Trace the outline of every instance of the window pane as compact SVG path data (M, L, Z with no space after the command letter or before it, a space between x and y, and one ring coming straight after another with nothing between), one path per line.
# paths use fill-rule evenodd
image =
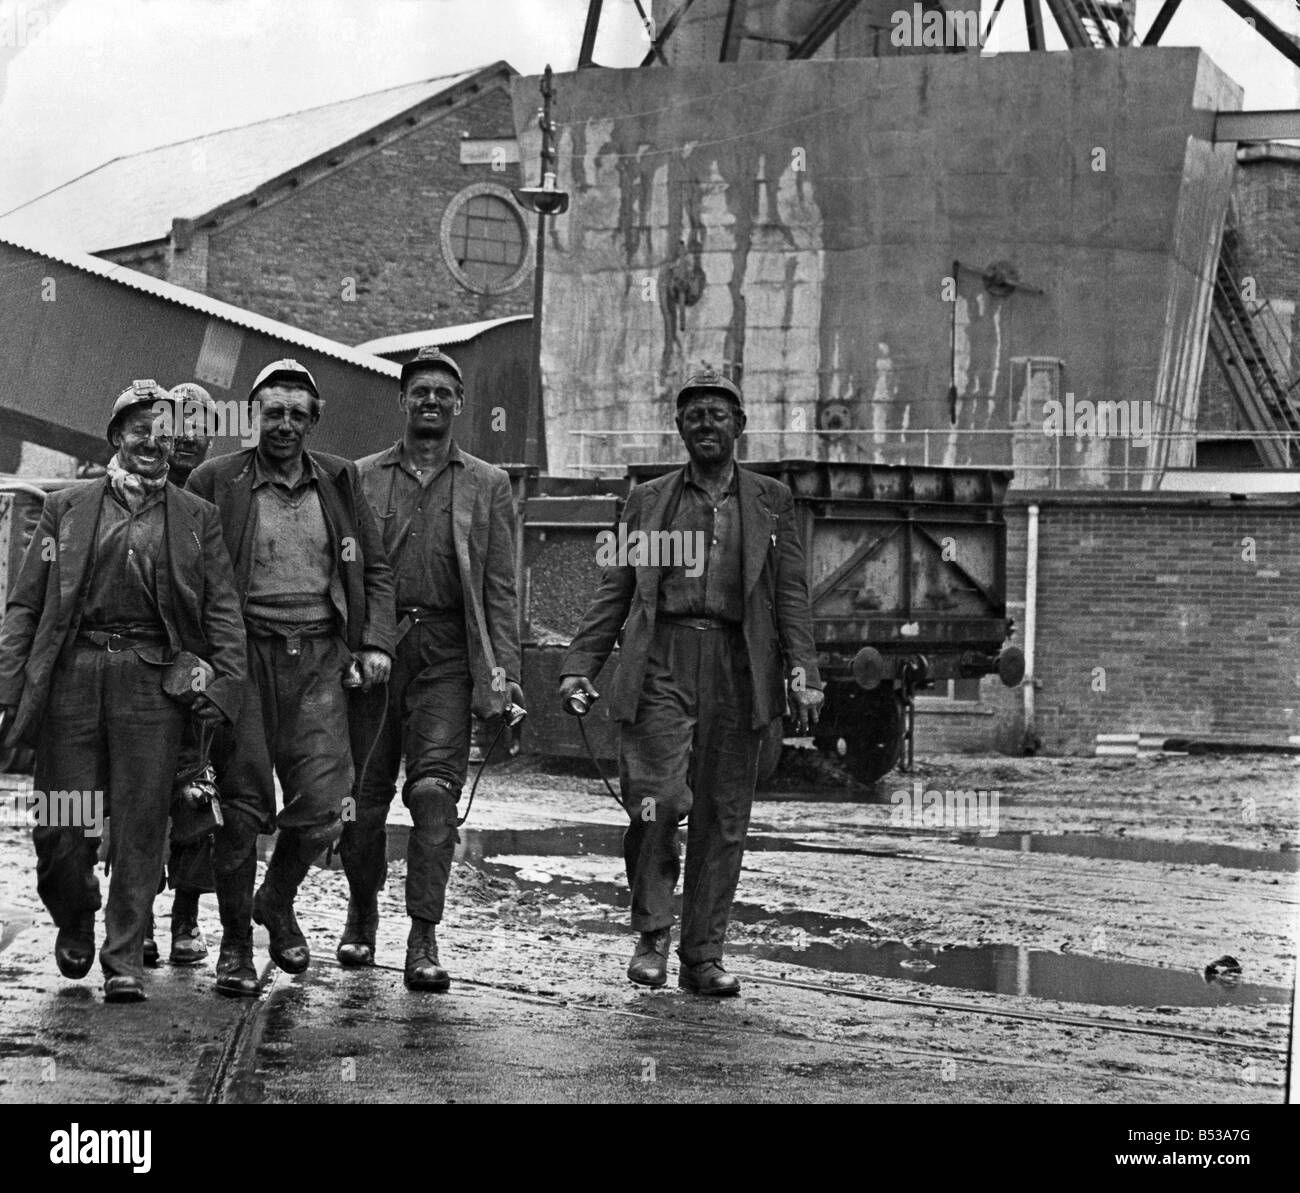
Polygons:
M526 258L526 243L524 227L518 214L510 204L496 195L474 195L459 206L452 216L450 236L454 258L474 287L487 287L504 281L517 271Z
M957 678L952 681L952 699L962 701L978 701L980 697L980 688L981 680L979 676L972 678Z

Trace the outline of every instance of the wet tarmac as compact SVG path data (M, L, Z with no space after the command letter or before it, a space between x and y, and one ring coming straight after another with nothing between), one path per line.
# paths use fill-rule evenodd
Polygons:
M1213 1006L1289 1002L1289 989L1228 981L1207 981L1202 974L1089 956L1047 952L1006 944L948 948L858 939L827 941L807 937L869 937L877 934L873 925L862 920L799 910L774 910L739 901L733 907L733 920L742 924L772 924L797 937L793 945L734 943L728 952L810 969L898 978L954 988L1011 994L1104 1006ZM584 897L622 911L630 906L630 890L621 882L576 879L550 874L537 865L492 861L501 858L621 857L622 826L584 825L531 830L465 830L462 860L529 889L544 889L562 897ZM811 844L783 836L750 836L746 852L809 852L933 862L908 851ZM626 925L593 919L578 922L585 931L628 933ZM406 829L390 828L390 857L405 857Z
M727 956L743 997L714 1003L678 990L675 954L666 989L648 991L625 980L632 941L617 814L594 781L563 779L522 759L489 774L460 846L440 943L454 981L448 995L413 994L401 982L406 933L404 875L409 835L404 809L394 808L375 968L345 971L333 959L348 896L337 858L308 875L297 910L314 952L311 969L295 978L274 970L259 930L255 953L266 984L260 1000L222 1000L212 988L218 916L210 895L200 913L212 950L205 965L147 971L148 1004L120 1009L103 1004L98 969L80 983L60 978L51 959L54 931L35 898L33 857L26 833L0 831L0 979L0 1101L82 1102L791 1101L1233 1103L1279 1101L1283 1089L1296 882L1294 770L1280 763L1103 763L951 759L931 769L929 783L1014 790L1017 804L1000 826L1026 829L985 838L895 826L887 793L807 787L800 776L756 805ZM1244 972L1205 977L1203 966L1230 953ZM1238 795L1258 800L1258 820L1241 820ZM169 898L154 907L165 938Z

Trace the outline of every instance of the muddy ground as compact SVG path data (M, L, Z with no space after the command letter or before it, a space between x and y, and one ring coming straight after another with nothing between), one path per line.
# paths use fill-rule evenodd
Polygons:
M853 784L818 754L788 748L778 775L756 802L730 939L729 967L745 982L742 998L713 1004L676 990L642 991L622 976L630 948L619 841L621 812L584 767L521 756L487 771L465 829L440 939L454 985L447 996L409 994L402 985L404 812L394 813L377 968L341 971L332 958L346 903L346 881L336 869L313 870L298 904L316 959L309 973L293 978L267 966L268 991L258 1003L230 1002L212 994L210 967L152 970L144 1007L104 1007L95 973L79 984L59 978L52 961L53 931L35 899L31 847L22 828L0 828L4 926L0 942L0 1099L11 1101L385 1101L389 1100L1281 1102L1295 968L1300 758L1275 756L1028 759L933 756L869 789ZM920 792L984 791L983 821L935 823ZM203 919L215 952L218 924L213 897L203 898ZM157 901L164 954L168 899Z

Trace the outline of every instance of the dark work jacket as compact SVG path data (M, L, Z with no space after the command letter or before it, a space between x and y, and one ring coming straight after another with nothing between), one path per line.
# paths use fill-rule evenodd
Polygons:
M516 582L514 512L509 475L504 470L457 448L457 457L463 466L454 475L452 523L453 543L461 578L465 624L473 686L471 700L472 712L484 719L501 714L508 694L493 677L499 668L502 679L519 682L521 669ZM380 518L386 516L392 468L399 467L401 440L390 448L357 461L364 489Z
M742 628L753 685L752 728L762 728L786 712L785 678L797 667L808 687L821 687L813 637L804 553L796 525L792 494L785 484L736 464L741 523L744 612ZM621 648L611 696L611 716L622 723L635 721L658 609L661 566L613 566L605 568L595 595L561 665L561 675L582 675L594 680L621 635ZM684 467L633 488L622 515L629 536L638 529L651 532L667 529L686 477Z
M318 495L330 537L335 572L342 583L346 607L345 639L349 650L376 649L392 654L395 646L393 578L373 515L363 493L355 464L327 453L307 452L316 475ZM234 566L234 580L242 609L247 600L257 531L257 503L252 492L256 447L206 461L192 473L186 488L213 503L219 511L223 535Z
M18 706L13 726L5 732L6 741L34 744L43 717L54 669L61 655L72 647L80 624L81 602L89 561L93 557L102 503L110 482L105 478L75 483L50 494L9 596L0 635L0 704ZM158 561L155 591L171 651L188 650L210 662L216 673L205 692L230 720L235 719L247 671L245 631L216 509L198 497L168 484L163 490L166 515L165 548Z

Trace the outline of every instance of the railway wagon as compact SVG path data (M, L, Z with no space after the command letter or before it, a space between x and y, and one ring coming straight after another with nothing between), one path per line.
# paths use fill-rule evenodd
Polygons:
M1002 506L1012 473L1006 470L792 460L744 465L784 481L793 492L807 566L815 636L827 700L813 739L818 748L838 756L852 775L864 784L878 780L913 753L913 696L940 681L996 674L1008 687L1020 684L1024 669L1023 652L1009 644L1014 625L1006 615L1006 529ZM595 533L615 525L630 487L676 465L630 465L622 481L572 481L563 491L541 487L528 496L522 513L525 683L533 713L524 745L555 755L581 756L587 751L572 720L553 707L561 657L599 577L594 548ZM616 756L615 728L599 702L587 719L588 737L598 757ZM789 723L775 726L765 745L762 771L770 774L779 756L782 734L794 731Z

